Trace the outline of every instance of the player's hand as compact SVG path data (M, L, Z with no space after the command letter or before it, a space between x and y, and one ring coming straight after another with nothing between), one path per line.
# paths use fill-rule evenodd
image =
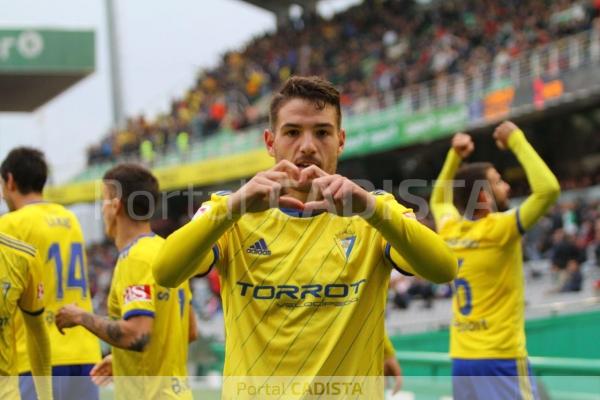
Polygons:
M374 196L347 178L337 174L331 175L314 165L302 170L300 175L299 186L305 186L310 185L311 189L309 193L308 201L304 204L304 211L316 211L320 210L344 216L367 213L371 212L375 206L375 200Z
M402 370L395 356L391 356L384 360L384 375L394 377L394 386L391 392L394 394L400 391L402 387L403 381Z
M60 333L64 335L63 328L69 328L74 327L80 324L81 318L82 315L85 311L74 304L70 304L61 308L56 314L55 319L55 323Z
M259 212L279 206L299 209L303 209L303 203L293 197L284 195L284 188L292 188L298 186L298 180L300 176L300 169L290 161L282 160L272 168L266 171L260 172L228 198L228 208L232 213L237 214Z
M466 159L474 150L474 144L472 140L471 136L465 133L459 132L454 135L452 139L452 147L462 159Z
M510 121L505 121L498 126L493 133L493 137L499 149L504 150L508 148L508 142L509 138L515 131L519 129L515 124Z
M112 382L113 371L112 366L112 354L110 354L105 357L98 363L94 366L90 372L92 382L98 386L105 386L111 382Z

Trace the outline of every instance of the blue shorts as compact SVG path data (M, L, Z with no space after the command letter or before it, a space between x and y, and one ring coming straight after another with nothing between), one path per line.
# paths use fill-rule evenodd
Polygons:
M52 367L53 398L63 400L75 400L79 399L86 400L99 400L99 389L91 380L89 373L95 364L83 364L81 365L74 365L56 366ZM37 400L34 383L30 373L25 373L20 375L19 384L20 392L22 400Z
M513 399L534 400L539 399L536 385L531 373L531 369L527 358L521 359L452 359L453 387L453 396L455 400L472 399L498 400Z

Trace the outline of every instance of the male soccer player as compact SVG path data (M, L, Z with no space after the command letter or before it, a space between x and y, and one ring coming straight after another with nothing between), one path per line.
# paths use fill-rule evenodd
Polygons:
M200 208L195 219L169 236L153 267L156 281L172 288L195 274L205 274L215 265L220 275L226 332L226 347L224 397L231 398L285 396L315 393L324 387L327 395L381 397L383 378L384 311L391 266L396 265L436 282L446 282L454 278L457 265L449 249L436 234L408 215L410 211L397 203L392 195L381 192L370 193L348 179L336 174L337 160L344 147L345 133L341 126L339 93L330 83L318 78L292 77L273 98L270 110L271 128L264 131L264 143L277 164L269 170L259 173L232 195L217 193ZM375 393L366 388L371 382L376 385Z
M519 208L508 210L509 187L491 163L478 163L466 164L459 168L461 160L469 156L475 147L469 135L458 133L452 138L452 145L431 196L431 207L438 231L457 255L459 266L458 276L454 283L453 316L451 331L450 354L453 360L454 399L528 399L537 395L531 378L527 358L524 328L524 278L522 260L521 235L543 216L556 200L560 192L559 184L553 174L528 142L523 132L512 122L504 122L497 127L493 135L499 148L511 150L524 168L532 193ZM454 180L454 191L450 182Z
M63 337L54 326L55 312L64 305L75 302L88 311L92 311L84 238L76 216L61 205L43 201L42 193L47 177L48 168L42 153L32 148L20 147L12 150L1 164L2 189L5 200L11 212L0 218L0 230L34 246L37 250L45 286L46 306L44 318L48 326L52 352L51 356L54 397L69 399L98 399L97 387L91 381L89 373L94 364L100 360L100 345L98 340L83 328L73 330ZM26 400L35 398L29 359L25 347L26 340L22 321L18 315L15 322L17 333L18 372L23 375L21 379L21 397Z
M36 257L36 251L33 247L0 232L0 399L19 399L15 327L15 318L20 310L23 314L22 320L25 326L26 346L31 365L31 370L34 376L37 394L39 399L52 399L52 386L49 377L51 373L50 360L50 346L47 328L43 318L44 305L43 301L44 293L44 287L41 278L41 268Z
M121 164L108 171L103 177L103 215L107 237L114 240L119 253L112 280L108 302L109 320L90 313L74 305L65 306L57 313L56 322L59 330L80 325L112 346L112 368L115 379L115 393L118 399L191 399L191 392L187 383L186 364L187 360L191 294L188 281L171 290L157 285L152 275L151 264L165 240L151 232L150 222L158 197L158 181L146 168L135 164Z

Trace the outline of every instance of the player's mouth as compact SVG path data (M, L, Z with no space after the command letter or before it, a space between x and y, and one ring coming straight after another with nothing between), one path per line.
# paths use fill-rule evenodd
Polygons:
M296 162L295 164L300 170L310 167L311 165L315 165L320 168L320 164L318 162L314 161L299 161L301 162Z

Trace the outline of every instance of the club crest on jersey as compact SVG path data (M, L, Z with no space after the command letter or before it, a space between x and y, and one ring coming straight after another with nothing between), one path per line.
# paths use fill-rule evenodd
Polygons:
M131 302L138 301L151 301L152 297L151 290L151 285L134 285L126 288L124 295L124 303L125 305Z
M340 243L346 257L346 259L348 259L350 255L353 248L355 242L356 236L352 235L354 236L351 236L340 239Z
M246 252L250 254L261 255L267 256L271 255L271 251L269 250L265 241L263 238L261 238L249 247L247 248Z

